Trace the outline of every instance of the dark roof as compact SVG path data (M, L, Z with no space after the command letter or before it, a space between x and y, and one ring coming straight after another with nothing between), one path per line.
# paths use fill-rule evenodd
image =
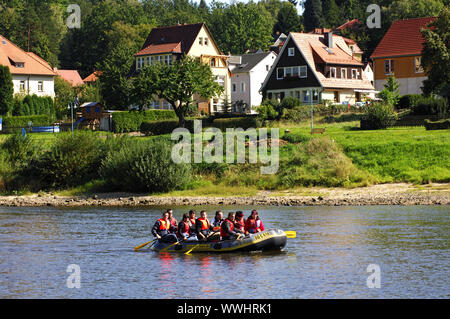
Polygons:
M236 66L237 67L232 70L232 73L243 73L248 72L252 69L261 61L270 54L273 52L265 52L261 53L247 54L241 55L242 59L241 64Z
M204 23L198 23L196 24L177 25L166 27L153 28L147 38L142 48L143 49L147 48L148 46L152 44L177 43L181 42L181 53L186 54L188 53L194 42Z

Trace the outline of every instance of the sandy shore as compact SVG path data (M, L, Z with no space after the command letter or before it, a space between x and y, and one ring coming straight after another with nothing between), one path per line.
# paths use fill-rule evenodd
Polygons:
M0 206L19 207L36 207L45 206L68 207L93 206L185 206L212 205L257 205L280 206L310 206L314 205L331 206L340 206L345 205L349 206L374 205L450 205L450 183L439 184L416 185L400 183L398 184L384 184L352 189L336 188L304 188L297 190L282 191L277 192L261 191L258 195L249 197L204 196L190 197L150 196L146 195L123 193L114 193L96 194L81 196L59 196L52 194L39 194L23 196L0 196Z

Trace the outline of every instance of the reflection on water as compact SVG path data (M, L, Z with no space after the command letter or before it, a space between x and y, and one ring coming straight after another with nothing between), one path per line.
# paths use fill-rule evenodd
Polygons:
M449 226L450 222L449 207L411 207L373 206L369 207L258 207L266 227L297 231L297 238L289 240L283 252L215 254L193 253L189 255L181 254L157 253L149 251L135 253L132 248L149 240L151 227L164 208L110 208L57 209L51 208L0 208L0 298L269 298L372 298L449 297ZM380 289L367 289L367 266L372 263L381 266L382 280ZM70 289L66 287L68 264L78 264L81 269L81 289ZM187 208L175 208L174 215L178 220ZM238 207L248 214L253 207ZM208 207L208 211L214 212L218 207ZM237 207L225 207L224 210L236 210Z

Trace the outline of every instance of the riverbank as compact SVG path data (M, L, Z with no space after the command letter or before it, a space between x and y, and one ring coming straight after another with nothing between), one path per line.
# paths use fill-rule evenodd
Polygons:
M395 184L383 184L357 188L303 188L292 190L274 192L268 191L260 191L257 195L245 197L237 196L167 196L163 195L157 196L150 196L143 194L121 193L109 193L87 194L79 196L61 196L50 193L19 196L0 196L0 206L15 207L39 207L44 206L67 207L100 206L110 207L115 206L171 206L231 205L280 206L350 206L373 205L450 205L450 183L434 183L423 185L400 183Z

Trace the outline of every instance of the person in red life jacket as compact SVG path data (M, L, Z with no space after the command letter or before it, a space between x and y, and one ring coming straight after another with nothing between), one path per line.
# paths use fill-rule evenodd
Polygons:
M172 226L174 227L176 233L176 231L178 222L177 221L173 216L173 211L172 209L168 209L167 211L169 215L168 214L168 218Z
M224 220L221 225L220 234L221 240L234 240L239 237L238 233L234 231L234 226L235 214L231 211L228 215L227 219Z
M207 240L213 228L208 219L207 218L207 212L203 210L203 211L200 212L201 217L199 217L196 221L196 229L197 235L199 240Z
M249 234L245 232L245 222L244 215L242 211L237 211L235 215L234 227L235 227L236 232L242 233L243 234L247 235Z
M196 211L194 210L190 210L189 213L188 223L190 227L190 235L196 235L197 231L196 230Z
M162 218L158 219L155 223L152 229L152 233L159 241L164 242L175 242L178 240L177 239L176 235L172 233L174 229L169 220L168 217L169 214L166 212L164 212Z
M250 215L247 219L245 223L245 231L252 234L264 231L264 226L261 220L258 215L258 212L255 210L253 210Z
M190 237L190 227L188 222L189 218L189 214L188 213L184 213L182 219L178 224L177 233L177 237L184 240Z

